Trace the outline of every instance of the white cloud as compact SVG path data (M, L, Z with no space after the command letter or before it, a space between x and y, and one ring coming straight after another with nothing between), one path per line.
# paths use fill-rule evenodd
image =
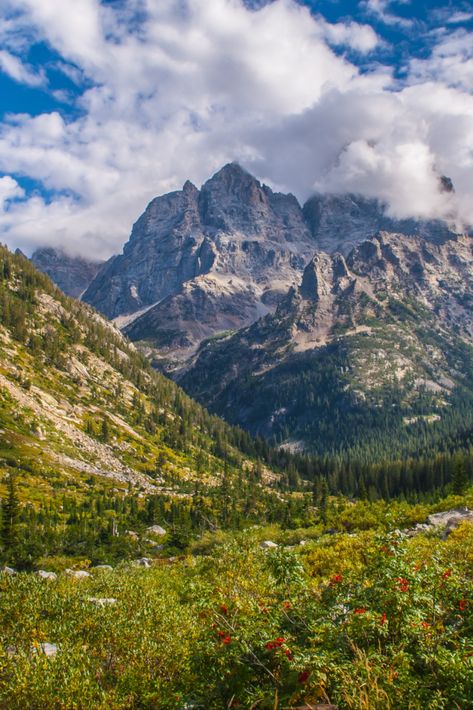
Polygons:
M31 86L39 86L44 83L44 75L34 73L31 69L24 65L20 59L9 52L5 50L0 50L0 70L16 81Z
M433 80L464 89L469 92L473 91L473 32L469 32L463 29L458 29L450 33L442 33L439 40L434 46L431 56L426 59L415 59L411 61L410 66L411 80L418 83Z
M395 3L391 0L363 0L361 4L369 14L375 15L377 19L383 22L387 25L398 25L402 27L409 28L413 26L413 21L409 19L400 16L389 10L390 6L394 4L409 4L411 0L399 0Z
M8 116L0 125L0 172L32 178L57 195L50 203L38 195L10 202L0 219L0 227L9 243L27 251L41 244L68 245L70 250L103 257L119 250L139 214L154 195L180 187L188 177L198 185L226 162L236 159L261 178L304 199L314 188L357 191L385 199L393 212L423 216L444 216L456 207L473 220L470 196L473 182L473 107L467 81L449 88L446 81L432 80L432 66L411 66L411 86L398 90L386 66L364 74L328 46L338 44L369 54L381 41L370 27L353 23L329 24L292 0L278 0L252 11L237 0L127 0L118 8L89 0L13 0L26 13L16 18L23 33L47 40L63 58L59 63L79 86L89 86L77 101L80 116L66 121L56 112L33 117L28 115ZM438 192L438 174L451 175L457 188L455 198ZM437 43L458 42L448 50L457 63L463 59L460 39L453 34ZM438 61L435 49L430 61ZM11 25L12 37L19 30Z
M473 19L473 12L464 12L460 11L458 12L454 12L447 20L447 24L460 24L468 22Z
M24 193L23 189L19 186L17 182L9 176L0 177L0 208L5 209L8 207L8 203L12 200L23 197Z
M370 25L363 25L356 22L340 22L332 24L327 22L320 16L318 20L324 35L329 44L347 46L354 50L363 54L371 52L378 47L382 43L378 35Z

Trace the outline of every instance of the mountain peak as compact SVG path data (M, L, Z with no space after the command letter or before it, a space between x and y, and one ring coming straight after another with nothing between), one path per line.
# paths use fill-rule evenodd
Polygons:
M189 180L186 180L186 181L183 186L182 191L183 193L190 194L194 193L195 194L199 192L198 188Z

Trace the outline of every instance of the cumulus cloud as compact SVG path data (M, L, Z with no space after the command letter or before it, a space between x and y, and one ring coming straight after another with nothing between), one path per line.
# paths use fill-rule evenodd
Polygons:
M417 83L422 81L433 80L461 88L469 92L473 92L473 33L463 29L458 29L451 33L442 33L435 45L430 57L423 59L415 59L410 62L411 80Z
M5 176L0 178L0 206L4 209L8 207L8 203L16 198L20 198L24 196L24 192L17 182L9 176Z
M238 159L246 168L275 187L293 192L303 201L313 190L354 191L386 200L394 214L444 217L456 209L473 221L470 199L473 174L472 138L473 106L467 80L458 85L445 67L441 80L432 79L433 65L412 66L407 84L400 90L387 67L375 64L370 72L363 72L332 48L339 45L367 55L382 42L371 27L350 21L332 24L291 0L278 0L254 9L237 0L132 0L105 5L92 0L14 0L16 24L10 25L12 38L20 30L47 42L59 56L55 65L82 87L74 102L77 113L69 120L54 112L33 117L27 114L7 116L0 125L0 172L32 179L44 189L29 195L16 194L0 214L0 229L8 243L30 252L38 244L68 247L69 251L103 258L119 250L129 234L131 225L153 196L180 187L188 177L198 185L226 162ZM456 187L455 196L439 193L438 175L451 175ZM458 62L462 53L449 50ZM435 49L429 61L436 61Z

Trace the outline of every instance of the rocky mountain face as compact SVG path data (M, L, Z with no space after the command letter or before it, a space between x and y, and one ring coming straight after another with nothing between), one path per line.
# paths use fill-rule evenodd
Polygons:
M110 261L88 288L83 298L111 318L119 317L117 322L133 340L148 341L162 353L184 359L194 352L202 340L220 332L245 326L272 310L290 286L296 283L315 248L314 240L295 197L275 193L235 164L229 164L204 184L200 191L188 181L182 190L154 199L136 223L122 254Z
M346 255L352 247L382 229L422 236L428 240L441 243L453 235L445 223L407 221L399 222L387 217L379 202L354 195L315 195L302 208L294 196L275 193L234 163L225 166L199 190L188 181L181 190L154 199L136 223L122 254L111 259L90 285L82 298L115 321L133 341L139 341L153 353L158 366L172 370L180 367L193 356L203 341L247 326L268 313L273 313L287 290L300 282L304 268L316 251L339 252Z
M377 200L353 194L330 194L322 195L318 194L310 198L303 207L304 216L316 242L318 250L333 253L337 252L347 255L353 247L381 231L420 236L429 241L441 243L455 235L456 231L454 226L439 220L394 219L386 213L386 208Z
M36 250L31 256L31 260L37 269L48 275L55 284L67 295L78 298L82 295L99 271L103 264L101 261L92 261L79 257L73 257L60 250L48 247L44 247Z
M443 437L456 436L471 424L473 346L473 238L461 235L438 243L416 236L383 232L353 248L348 255L319 253L308 263L299 286L291 290L275 311L237 334L206 344L180 381L185 389L213 411L250 429L295 449L308 449L321 453L379 447L378 453L413 453L422 441L434 445Z

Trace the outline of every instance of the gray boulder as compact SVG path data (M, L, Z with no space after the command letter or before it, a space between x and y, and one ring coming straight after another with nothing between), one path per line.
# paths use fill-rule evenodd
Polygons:
M139 558L134 561L134 565L144 567L146 568L150 568L152 564L153 560L151 558L147 558L143 557L144 558Z
M154 525L147 528L147 533L151 535L155 535L160 536L166 535L166 530L162 527L159 525Z

